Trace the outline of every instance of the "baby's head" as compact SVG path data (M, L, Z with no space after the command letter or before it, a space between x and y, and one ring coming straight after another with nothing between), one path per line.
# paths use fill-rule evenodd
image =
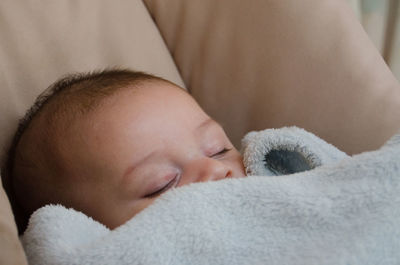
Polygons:
M69 76L55 83L38 100L22 121L9 154L8 171L16 201L27 217L35 210L47 204L61 204L83 212L112 229L122 224L153 202L158 196L172 188L191 183L229 178L244 177L244 171L241 156L228 139L220 125L210 118L186 91L163 79L142 73L125 70L112 70L100 72Z

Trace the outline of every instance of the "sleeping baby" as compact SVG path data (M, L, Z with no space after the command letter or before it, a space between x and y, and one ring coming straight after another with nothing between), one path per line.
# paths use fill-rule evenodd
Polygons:
M12 194L24 214L25 225L30 215L29 225L21 239L30 264L84 264L88 265L187 264L397 264L400 259L399 229L400 215L399 205L400 197L400 136L395 136L379 150L351 157L316 136L301 129L293 127L247 133L242 142L243 158L228 139L221 126L206 114L185 90L163 79L139 72L124 70L110 70L69 76L57 82L41 95L22 121L10 150L7 171L12 183Z
M24 224L35 210L47 204L60 204L80 211L112 229L124 223L150 204L160 195L173 188L196 182L214 181L227 178L241 178L245 176L241 155L231 143L220 125L206 114L191 96L183 89L161 78L143 73L126 70L109 70L100 72L72 75L59 80L41 95L21 123L10 153L9 168L15 199L24 216Z

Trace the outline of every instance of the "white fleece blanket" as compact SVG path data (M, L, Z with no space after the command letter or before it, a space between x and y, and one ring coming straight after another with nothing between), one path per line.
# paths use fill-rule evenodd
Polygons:
M276 177L254 176L242 179L230 179L214 182L193 184L167 192L153 204L125 224L112 231L81 213L61 206L45 206L34 213L22 240L30 265L61 264L93 265L130 264L192 264L308 264L400 264L400 135L394 137L379 150L349 157L335 148L314 136L296 128L279 129L248 134L244 140L244 152L247 171L252 174L279 175L309 167L314 169L298 173Z

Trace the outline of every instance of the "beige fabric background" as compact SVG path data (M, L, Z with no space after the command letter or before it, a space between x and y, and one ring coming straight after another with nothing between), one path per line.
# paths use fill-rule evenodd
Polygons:
M0 146L2 152L6 140L15 129L17 119L22 116L40 92L61 76L71 72L86 71L116 66L138 69L156 74L182 85L182 81L170 55L157 29L142 2L138 0L134 1L116 0L86 0L82 1L58 0L43 0L39 1L31 0L1 0L0 5L0 37L0 85L1 89L0 106Z
M348 0L354 10L356 15L374 44L380 52L387 63L399 81L400 79L400 0Z
M17 235L17 231L12 213L8 199L0 183L0 264L9 265L27 265L25 255L18 239Z
M295 125L305 128L350 153L356 153L377 148L400 127L400 93L399 84L362 28L346 0L288 0L284 1L266 0L221 0L217 1L205 0L146 0L145 2L158 26L191 93L210 114L223 124L236 145L240 146L240 140L246 131L290 125Z

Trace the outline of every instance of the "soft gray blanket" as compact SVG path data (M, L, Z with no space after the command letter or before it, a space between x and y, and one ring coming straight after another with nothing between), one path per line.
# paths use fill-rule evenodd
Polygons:
M278 130L269 130L248 134L244 140L244 152L246 167L249 174L264 174L271 177L257 176L240 179L230 179L214 182L193 184L167 192L153 204L122 226L112 231L81 213L61 206L47 206L36 211L31 218L29 226L22 239L30 264L83 264L87 265L136 264L192 264L308 264L400 264L400 135L395 136L379 150L349 157L317 137L297 128L285 128Z

